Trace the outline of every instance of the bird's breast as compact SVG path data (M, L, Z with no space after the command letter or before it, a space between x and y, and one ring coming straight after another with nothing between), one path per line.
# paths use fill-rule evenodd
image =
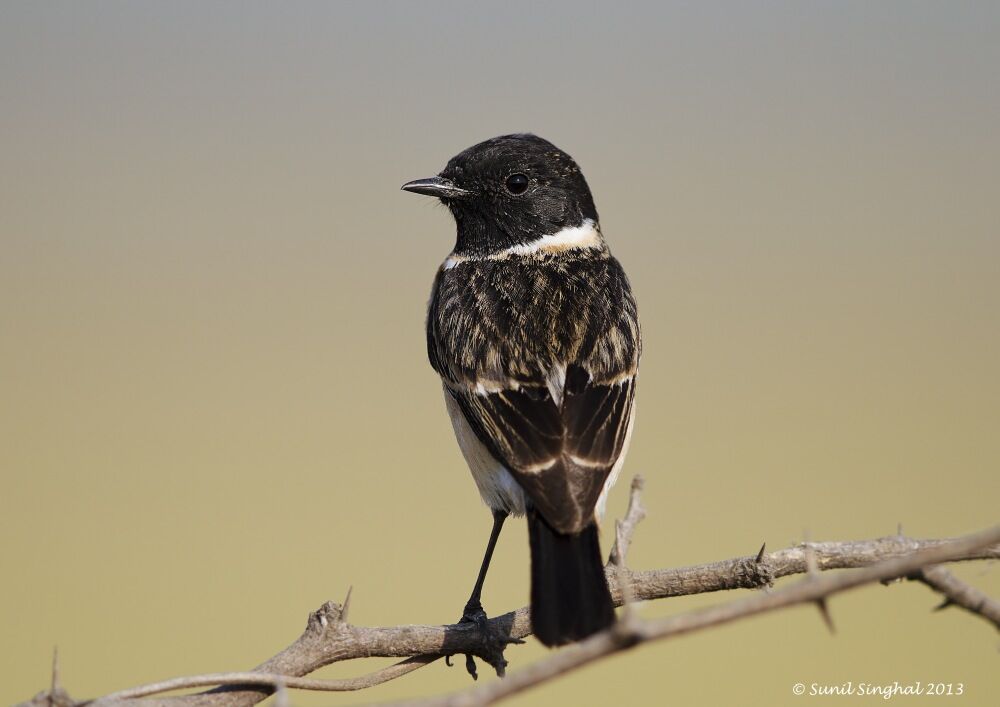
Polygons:
M511 257L500 260L470 259L439 271L428 310L428 350L432 365L447 380L544 381L554 366L567 362L578 362L598 378L608 372L621 372L638 354L638 326L634 304L627 280L617 262L604 251L575 251L571 254Z

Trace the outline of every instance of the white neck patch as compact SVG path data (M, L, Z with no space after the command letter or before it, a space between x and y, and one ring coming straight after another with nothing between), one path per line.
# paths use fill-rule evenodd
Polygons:
M545 235L529 243L516 245L495 253L483 256L476 256L450 255L444 262L442 267L446 270L453 268L460 263L469 260L502 260L514 255L528 255L542 253L558 253L576 249L603 248L603 241L599 228L593 220L587 219L579 226L564 228L553 234Z

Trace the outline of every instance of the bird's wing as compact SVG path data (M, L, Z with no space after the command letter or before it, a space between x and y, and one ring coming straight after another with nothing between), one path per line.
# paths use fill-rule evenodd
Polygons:
M627 438L635 391L635 375L613 383L593 383L583 367L569 366L566 379L578 378L577 386L566 385L560 406L546 386L526 386L489 393L449 389L478 438L512 473L526 493L532 504L553 527L563 532L579 532L592 520L595 507L608 476L621 454Z
M537 511L559 532L579 532L590 522L606 480L626 445L632 412L640 344L636 309L626 277L613 257L575 264L571 271L532 270L531 282L524 282L524 272L498 265L450 273L438 279L428 318L428 342L431 361L478 438L514 476ZM459 313L478 312L478 317L463 316Z

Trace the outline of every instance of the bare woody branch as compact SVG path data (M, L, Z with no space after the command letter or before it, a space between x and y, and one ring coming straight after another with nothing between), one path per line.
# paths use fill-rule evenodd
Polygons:
M821 576L813 574L793 585L768 593L759 593L744 599L657 620L629 622L626 626L614 627L512 674L505 679L439 698L396 703L400 707L476 707L491 704L533 686L550 680L610 654L629 649L644 642L660 640L732 622L745 617L802 604L824 601L830 596L864 585L908 575L929 565L951 560L1000 541L1000 526L989 530L924 549L908 555L878 562L856 572Z
M414 626L391 628L354 627L342 622L339 605L329 602L311 616L305 633L290 647L251 673L219 674L181 678L108 695L98 700L98 704L127 701L168 690L213 685L255 685L260 687L237 690L215 691L203 694L141 701L141 707L203 705L223 707L251 705L267 696L280 679L289 688L341 691L363 689L403 675L448 654L472 651L478 648L478 635L466 626ZM738 588L755 588L768 585L776 578L809 571L804 544L784 550L684 568L637 572L626 569L624 574L635 597L645 600ZM919 551L947 547L947 540L917 540L893 536L874 540L811 544L817 565L823 569L867 567L883 558L905 557ZM296 679L326 664L362 657L402 657L417 656L364 677L341 680L300 680ZM514 639L531 635L526 607L490 620L491 627ZM954 554L952 560L966 560L1000 558L1000 545ZM610 582L616 603L622 602L616 576ZM276 671L271 666L287 666L287 672Z
M525 607L489 620L489 628L494 640L485 640L471 625L375 627L358 627L347 623L346 608L329 601L310 616L305 632L291 645L249 673L224 673L187 677L129 689L76 705L150 707L249 707L273 693L276 687L336 691L363 689L405 675L446 655L472 653L492 664L498 659L497 646L530 635L529 608ZM822 543L805 543L772 553L761 552L724 561L688 567L637 572L625 568L623 560L636 525L646 513L640 504L641 478L633 482L628 512L618 525L615 547L606 569L615 604L622 605L623 587L633 600L647 600L732 589L768 587L777 577L807 573L811 564L819 570L871 567L885 560L916 562L914 570L889 576L900 577L941 562L1000 558L1000 533L992 540L971 536L954 540L918 540L897 536L861 541ZM313 680L303 677L326 664L366 657L398 657L406 660L364 676L341 680ZM651 639L629 621L602 637L616 645ZM954 603L989 614L996 606L992 599L984 603L966 591ZM201 694L153 698L148 697L170 690L218 685L222 687ZM42 692L26 705L51 705L53 694ZM575 654L588 642L555 654L551 660ZM60 704L73 704L61 690ZM810 583L834 577L810 577ZM844 590L837 584L831 592ZM533 665L515 675L535 669ZM972 546L969 538L980 538Z

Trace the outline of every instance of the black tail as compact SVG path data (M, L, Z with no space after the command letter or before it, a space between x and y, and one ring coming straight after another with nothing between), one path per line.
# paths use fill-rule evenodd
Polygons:
M583 639L611 625L615 619L614 609L603 567L597 525L592 522L578 534L568 535L557 532L536 512L528 511L528 522L531 553L531 617L534 634L546 646L556 646Z

